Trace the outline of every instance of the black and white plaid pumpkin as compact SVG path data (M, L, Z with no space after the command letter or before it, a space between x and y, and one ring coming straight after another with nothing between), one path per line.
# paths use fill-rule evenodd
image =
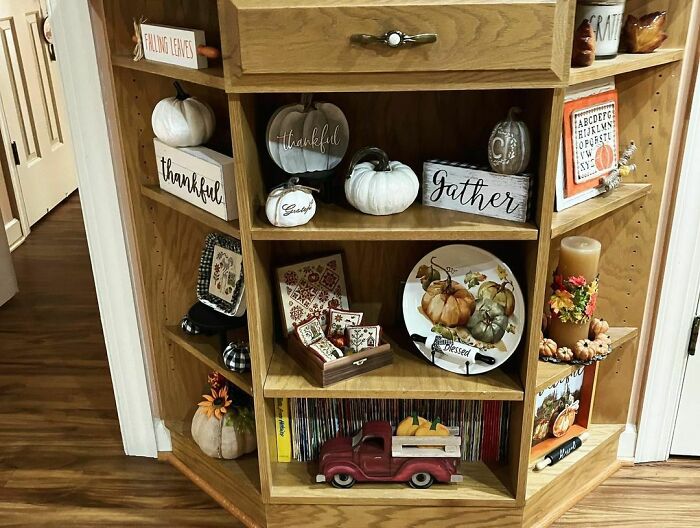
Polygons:
M248 344L247 342L231 342L226 348L223 353L223 360L224 364L229 370L237 372L246 372L251 370L251 363Z
M182 319L180 324L181 328L186 334L191 335L198 335L202 333L200 327L191 321L188 315L185 315Z

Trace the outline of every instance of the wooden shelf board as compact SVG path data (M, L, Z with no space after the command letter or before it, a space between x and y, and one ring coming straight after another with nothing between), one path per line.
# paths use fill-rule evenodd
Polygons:
M179 80L223 90L225 89L225 83L223 69L221 65L204 69L193 69L172 65L150 61L145 59L135 62L131 55L112 55L112 66L140 71L171 78L175 80Z
M322 504L413 505L419 503L423 505L457 505L461 504L475 506L482 504L503 507L516 507L515 499L487 465L481 462L461 464L460 471L464 478L463 483L435 484L429 489L413 489L402 483L359 483L349 489L336 489L328 483L315 483L317 462L303 463L298 462L282 463L272 462L271 503Z
M568 85L574 85L589 81L601 79L612 76L653 67L681 60L684 54L684 49L671 48L669 49L659 49L652 53L648 54L620 54L613 59L603 59L595 61L592 66L580 68L571 67Z
M205 211L165 191L154 185L141 185L141 191L142 195L151 200L157 202L216 230L240 239L239 220L234 220L228 222Z
M557 364L542 361L538 361L537 366L536 388L534 392L539 392L560 380L565 378L581 367L580 365ZM612 347L614 351L638 336L638 329L631 327L615 327L610 329L609 334L612 340Z
M448 372L432 365L396 344L393 340L390 340L394 354L393 364L323 388L318 386L306 376L303 369L287 353L281 345L276 345L273 357L269 367L264 389L264 397L345 398L387 398L491 400L523 401L524 392L520 382L502 369L497 369L482 375L468 377Z
M236 516L260 524L265 518L265 507L262 500L259 467L257 453L252 453L234 460L226 460L209 457L202 452L191 437L190 428L191 421L177 421L165 420L165 424L171 434L173 450L172 454L184 467L174 463L189 478L213 496Z
M191 336L187 335L177 326L168 326L164 328L165 336L172 342L180 347L192 355L210 368L220 373L228 380L248 394L252 396L253 394L252 376L249 372L241 374L228 370L223 364L219 347L219 340L218 336Z
M554 213L552 217L552 226L551 237L555 238L585 224L602 217L622 208L647 195L651 190L651 184L626 183L610 193L593 198L563 211Z
M616 441L621 432L625 429L625 425L615 424L593 424L588 427L589 439L578 449L558 463L541 471L536 471L532 468L528 468L528 473L526 493L526 500L530 499L538 493L546 489L556 481L566 482L571 485L566 479L567 474L580 464L585 464L586 460L594 455L599 448L604 448L611 442Z
M254 218L251 230L252 238L256 240L537 240L538 229L533 224L513 222L415 204L401 214L385 216L366 215L347 206L319 204L314 218L308 223L302 226L293 228L281 228L270 225L263 210L259 210L258 215Z

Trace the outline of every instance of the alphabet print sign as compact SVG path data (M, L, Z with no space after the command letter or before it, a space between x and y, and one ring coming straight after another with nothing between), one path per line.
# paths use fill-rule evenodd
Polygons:
M442 208L485 216L521 222L526 222L529 211L529 200L532 178L526 175L511 176L485 171L470 165L431 160L424 163L423 172L423 205Z
M143 50L145 59L184 67L192 69L200 69L209 67L207 59L197 53L197 47L205 45L205 33L201 30L187 29L155 24L141 23L141 30Z
M205 147L193 147L179 148L171 147L154 137L154 143L160 188L226 221L238 218L233 169L233 159Z
M342 160L347 150L349 141L349 128L346 118L341 109L332 103L312 102L310 96L306 96L301 104L288 105L278 109L269 121L267 129L267 146L269 155L278 166L289 174L299 174L328 171L334 169Z

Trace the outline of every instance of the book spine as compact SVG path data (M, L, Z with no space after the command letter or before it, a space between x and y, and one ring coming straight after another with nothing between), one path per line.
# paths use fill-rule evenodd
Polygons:
M290 422L289 413L289 406L287 398L277 398L275 401L275 418L277 441L277 458L278 462L291 462L292 451Z

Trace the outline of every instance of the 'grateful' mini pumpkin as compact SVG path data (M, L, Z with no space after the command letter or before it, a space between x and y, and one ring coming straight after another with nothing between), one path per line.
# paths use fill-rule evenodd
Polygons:
M314 102L309 94L302 97L302 103L283 106L276 111L268 123L267 132L267 147L269 155L277 165L289 174L297 174L327 171L335 168L342 160L347 150L349 141L349 129L347 120L341 109L332 103Z
M469 320L467 327L473 337L485 343L493 344L501 340L505 333L509 323L509 319L501 305L496 302L489 299L480 299L477 304L474 313Z
M539 357L555 357L557 350L557 344L551 339L545 338L540 341L539 346Z
M513 106L509 111L506 119L496 124L491 134L488 145L488 157L491 168L497 173L509 175L514 175L524 172L527 168L529 163L531 146L528 128L524 122L516 119L516 115L521 110Z
M290 179L287 183L272 190L268 196L265 209L267 217L270 223L278 227L293 227L303 225L309 222L316 212L316 203L312 193L315 189L298 184L299 179L295 177Z
M378 148L370 147L362 149L356 153L350 164L348 175L345 181L345 192L348 202L354 207L364 213L374 215L389 215L404 212L415 200L419 191L419 184L417 176L411 168L397 161L390 161L386 153ZM369 157L375 157L377 160L360 162Z
M606 334L609 330L609 325L607 321L603 319L593 318L590 324L589 333L589 338L594 338L599 334Z
M187 94L177 80L174 84L177 92L177 96L167 98L158 102L153 111L151 119L154 134L162 141L171 147L179 147L198 146L207 142L213 134L215 125L215 114L209 105Z
M435 263L433 257L430 264L447 272L447 279L434 281L428 287L423 295L421 302L421 308L434 325L440 324L449 327L465 326L471 317L476 305L474 297L467 288L452 279L448 271Z

